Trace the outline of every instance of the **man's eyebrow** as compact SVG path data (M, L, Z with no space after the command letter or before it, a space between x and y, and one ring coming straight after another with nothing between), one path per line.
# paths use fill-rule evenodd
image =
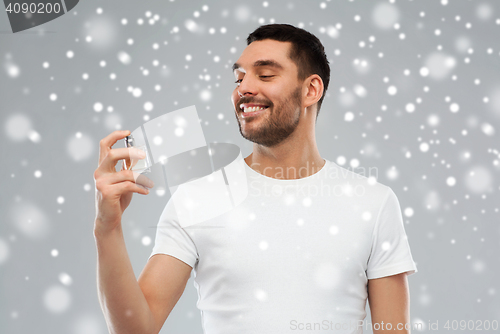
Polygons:
M269 66L272 67L279 69L284 69L282 65L277 62L273 60L258 60L254 62L253 67ZM237 63L234 63L232 67L233 72L241 67L241 65Z

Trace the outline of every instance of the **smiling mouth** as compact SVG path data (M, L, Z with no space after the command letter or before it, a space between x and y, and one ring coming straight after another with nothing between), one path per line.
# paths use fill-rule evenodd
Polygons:
M251 113L267 109L268 108L270 108L267 106L259 106L255 107L251 107L243 108L241 109L243 113Z
M268 106L265 106L261 107L253 107L245 108L241 109L243 110L240 114L243 119L247 118L251 118L250 119L258 116L264 112L269 108Z

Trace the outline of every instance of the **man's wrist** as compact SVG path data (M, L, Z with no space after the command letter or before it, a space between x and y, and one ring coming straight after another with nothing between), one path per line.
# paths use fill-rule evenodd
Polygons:
M103 221L97 218L96 218L94 223L93 234L95 239L99 238L103 238L114 235L118 235L122 233L121 222L111 224Z

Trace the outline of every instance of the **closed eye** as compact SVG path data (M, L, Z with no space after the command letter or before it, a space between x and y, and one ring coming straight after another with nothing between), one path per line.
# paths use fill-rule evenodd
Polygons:
M260 76L260 78L270 78L275 76L273 75L269 76ZM242 79L238 79L240 80L236 80L235 83L241 83Z

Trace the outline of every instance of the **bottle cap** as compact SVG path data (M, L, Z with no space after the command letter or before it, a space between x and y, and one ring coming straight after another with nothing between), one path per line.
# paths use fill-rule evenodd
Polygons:
M127 135L125 139L126 147L133 147L135 144L134 139L132 135Z

